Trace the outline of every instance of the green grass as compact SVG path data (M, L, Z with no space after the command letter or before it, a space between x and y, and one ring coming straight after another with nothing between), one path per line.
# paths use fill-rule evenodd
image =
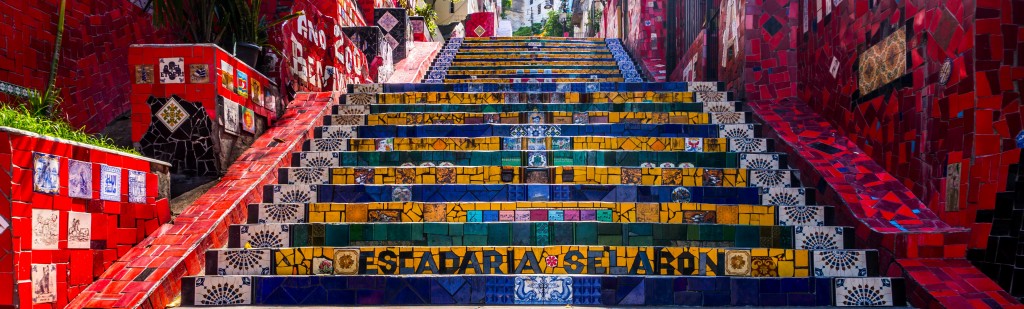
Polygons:
M130 153L136 155L141 155L136 149L121 147L114 144L111 139L98 135L91 135L74 128L65 121L33 116L31 112L26 108L22 106L17 106L13 107L6 104L0 103L0 126L4 126L31 132L46 136L54 137L100 147L120 152Z

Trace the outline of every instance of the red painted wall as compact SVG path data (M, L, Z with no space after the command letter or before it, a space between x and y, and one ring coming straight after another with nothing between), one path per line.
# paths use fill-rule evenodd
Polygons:
M18 305L22 308L62 308L98 277L118 258L170 219L168 200L159 196L158 177L153 171L166 170L166 166L127 155L69 144L14 132L0 131L0 189L5 197L0 198L0 214L11 226L0 233L0 292L0 306ZM33 190L33 151L59 156L59 194L38 193ZM33 249L33 209L56 210L59 214L59 227L55 231L59 238L56 250ZM33 305L32 296L31 268L33 264L56 264L56 272L51 274L56 282L56 301ZM91 162L92 166L92 199L69 197L68 159ZM68 212L87 213L91 218L91 243L88 249L68 249ZM101 164L121 168L121 202L100 200L100 176ZM145 203L128 203L128 170L146 172ZM140 274L145 267L132 269Z
M128 97L130 82L127 58L129 45L141 43L165 43L175 41L171 36L155 31L148 14L126 0L67 0L65 29L56 87L61 88L64 100L63 108L71 124L77 127L84 126L88 132L98 132L117 116L129 110ZM3 1L0 5L0 44L0 80L34 89L44 89L47 83L56 35L59 0L35 0L31 1ZM7 96L0 94L0 100L9 100Z

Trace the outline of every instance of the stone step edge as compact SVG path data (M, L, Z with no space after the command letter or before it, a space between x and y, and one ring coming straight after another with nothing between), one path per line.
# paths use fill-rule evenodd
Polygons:
M691 203L697 205L697 209L714 205L716 210L722 207L740 208L745 207L775 207L773 226L830 226L834 225L835 210L833 206L799 206L716 204L701 203ZM329 205L350 205L343 203L308 203L304 204L286 203L255 203L247 205L247 217L246 224L275 223L289 224L300 223L309 223L310 204ZM260 215L262 206L286 206L297 210L298 215L289 216L289 218L268 220ZM612 219L616 216L612 207L601 208L595 207L530 207L517 208L511 211L522 211L543 210L549 213L553 211L594 210L607 210L612 211ZM426 205L445 204L447 216L447 204L455 204L459 207L466 207L466 204L492 204L499 203L516 204L520 202L468 202L446 203L412 202L385 202L379 204L392 204L404 206L405 203L413 203L412 207L421 209ZM602 222L604 221L580 220L550 220L550 215L548 220L510 221L480 221L483 222ZM809 215L803 213L785 214L787 221L782 221L784 211L799 208L814 208L814 213ZM327 221L318 223L374 223L372 222L342 222ZM510 210L496 210L468 209L475 211L508 211ZM632 223L669 223L667 222L658 222L637 221ZM621 203L605 202L591 202L597 204L605 203L613 205ZM376 203L354 203L366 205L368 212L370 205ZM661 204L659 203L632 203L635 210L636 204ZM788 222L792 220L802 220L807 222ZM612 223L630 223L632 222L617 222L613 219ZM454 223L475 223L469 221L465 222L451 222ZM413 222L416 223L425 223L434 221ZM549 202L553 203L567 203L565 202ZM284 217L279 212L278 217ZM806 218L812 216L816 218Z
M412 151L396 150L392 150L384 153L392 154L396 153L400 156L404 153L412 154L415 153L422 153L426 154L447 152L458 153L485 153L498 155L502 153L509 153L518 152L522 159L526 158L530 153L535 153L539 152L547 154L554 153L592 153L604 155L621 152L649 153L656 156L666 152L647 151L605 150L482 150L460 151L452 151L442 150L438 151L430 150L423 151L417 150ZM292 154L291 167L328 167L326 166L304 166L303 161L304 156L310 159L321 157L329 157L334 160L340 160L342 154L349 154L370 153L363 151L297 151ZM726 156L733 155L737 157L736 168L738 168L740 155L747 154L765 154L779 156L779 166L788 166L788 154L781 152L693 152L697 156ZM687 162L695 164L694 168L728 168L730 167L707 166L699 166L695 165L701 160L697 160L697 162ZM638 166L604 165L599 167L642 167ZM549 164L549 167L558 167L566 165L553 165ZM402 165L394 165L394 167L399 167ZM435 162L435 166L439 165Z
M868 297L873 300L889 302L872 305L879 306L906 306L906 281L900 277L849 278L767 278L676 276L667 277L625 276L494 275L380 276L339 276L294 276L279 278L272 276L190 276L182 278L182 306L197 306L197 296L206 294L206 284L240 291L236 296L221 300L236 305L445 305L534 305L663 306L833 306L837 305L856 306L844 297L855 293L853 286L865 286L881 292L880 298ZM299 302L264 302L265 296L255 287L263 285L307 287L346 286L344 289L323 289L322 295L334 297L309 297ZM516 278L520 278L520 285L541 280L547 285L573 284L572 294L543 293L541 297L516 296ZM424 298L414 299L397 298L413 291L405 289L388 289L389 283L398 287L412 286L411 280L423 285ZM435 295L429 292L434 285L440 288L439 293L455 278L463 278L455 288L466 289ZM616 296L620 289L628 289L621 295ZM746 297L750 292L756 292L755 297ZM350 284L349 279L356 280L356 284ZM644 289L636 289L643 284Z

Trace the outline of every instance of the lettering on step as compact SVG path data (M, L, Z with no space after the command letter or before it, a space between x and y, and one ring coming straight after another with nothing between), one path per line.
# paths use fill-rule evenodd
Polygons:
M719 261L721 250L714 248L675 247L635 248L619 247L591 248L589 247L547 247L543 249L533 249L518 247L486 247L478 250L463 247L441 248L412 248L394 247L367 249L360 253L359 274L383 274L387 275L408 274L611 274L624 273L630 275L685 275L714 276L722 273ZM803 250L786 250L795 252Z

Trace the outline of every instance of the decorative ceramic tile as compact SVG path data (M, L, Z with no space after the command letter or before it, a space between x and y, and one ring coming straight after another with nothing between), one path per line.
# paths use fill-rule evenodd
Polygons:
M766 139L756 138L735 138L733 139L729 139L729 150L733 152L767 152L768 150L767 143Z
M91 223L92 215L88 213L74 212L68 212L67 245L68 249L90 249L91 233L92 228Z
M832 62L829 69L830 74L835 78L837 76L840 66L840 65L839 61L837 57L833 56Z
M797 226L794 228L795 234L796 249L821 250L844 249L843 228L830 226Z
M291 168L287 170L289 182L295 184L325 184L329 183L329 169L325 168Z
M273 203L308 203L316 201L316 185L306 185L298 184L296 185L275 185L273 188Z
M379 139L375 139L376 151L386 152L387 151L394 151L394 139L392 138L377 138Z
M570 137L551 137L551 150L572 150L572 141Z
M100 199L108 201L121 202L122 183L121 178L122 174L120 168L101 164L100 183Z
M719 169L705 169L702 176L703 180L703 186L722 186L725 179L723 170Z
M621 176L621 184L640 184L642 176L642 168L622 168L620 178Z
M10 227L10 223L8 219L7 219L2 216L0 216L0 234L2 234Z
M217 269L216 271L218 275L270 275L271 271L270 266L274 264L271 258L271 250L246 249L240 250L225 250L217 251Z
M515 137L502 137L502 150L522 150L522 139Z
M189 119L189 115L175 99L172 97L166 100L164 105L158 110L156 115L158 120L173 133L176 130Z
M749 186L758 187L786 187L791 186L791 171L787 170L765 170L760 169L756 170L750 170L749 182Z
M717 82L699 82L691 81L687 82L688 90L686 91L695 92L711 92L718 91L718 87Z
M703 102L703 113L724 112L736 112L735 104L732 102Z
M404 186L396 186L392 191L392 202L408 202L412 200L412 193L410 187Z
M750 275L753 277L779 277L778 268L778 264L773 257L765 256L751 256L751 269Z
M812 251L813 256L812 260L813 270L814 277L864 277L868 275L866 254L864 251L846 250L827 250L823 251Z
M946 181L946 195L945 210L948 211L960 211L959 210L961 175L961 163L957 162L947 166Z
M249 79L247 74L240 70L236 70L236 76L235 93L243 97L248 97L249 91Z
M825 226L825 212L822 206L777 206L778 221L778 225L783 226L794 226L798 225L811 226Z
M893 306L892 283L891 278L834 278L835 298L835 306Z
M221 97L223 104L223 108L222 125L225 132L234 135L238 133L240 112L239 109L240 107L238 103L231 100L225 97Z
M59 249L58 245L60 226L60 214L58 211L42 209L32 209L32 250L54 250Z
M528 166L533 167L543 167L547 166L547 152L529 152L528 157Z
M685 138L685 142L686 142L684 151L689 152L703 152L703 138Z
M711 123L716 124L739 124L745 122L745 114L742 112L721 112L717 113L710 113Z
M948 82L951 75L952 71L953 60L951 58L947 58L943 63L941 67L939 73L939 84L944 85Z
M589 117L587 112L577 112L573 114L573 124L588 124L589 122Z
M688 188L684 187L678 187L672 190L672 202L690 202L692 197L691 193Z
M154 81L154 70L152 65L135 65L135 84L152 84Z
M195 305L204 306L243 305L247 305L252 304L252 278L245 276L234 276L220 277L207 276L195 278L195 282L194 295Z
M333 125L331 126L325 126L320 128L321 132L320 136L323 138L333 138L337 139L350 138L357 138L356 128L355 126L345 125Z
M267 203L257 204L257 215L259 223L298 223L305 222L304 216L301 212L305 211L305 206L298 204L289 204Z
M334 260L332 259L315 257L313 260L313 266L312 270L314 275L331 275L335 273Z
M695 92L697 102L722 102L726 100L727 96L725 92Z
M207 64L190 64L189 69L190 83L209 83L210 80L209 75L209 69Z
M60 190L60 157L54 155L43 153L33 152L33 188L35 192L50 194L58 194Z
M378 20L377 18L377 24L383 28L385 32L390 32L395 26L399 24L399 20L389 12L385 12Z
M906 73L907 50L907 41L905 28L901 28L864 52L859 57L858 82L859 90L862 95L867 94L895 80Z
M180 57L174 58L159 58L159 69L160 83L167 84L184 83L185 72L184 63L184 58Z
M140 171L128 170L128 201L131 203L146 203L146 173Z
M348 151L348 139L327 139L319 138L312 140L310 150L320 152L328 152Z
M253 134L255 134L256 128L256 118L254 111L245 107L241 107L242 111L242 117L241 119L242 129L246 132Z
M762 188L762 192L761 196L762 204L768 205L787 206L795 206L806 205L806 192L804 188Z
M779 158L778 154L762 154L742 153L740 156L740 168L747 169L762 169L775 170L780 168L779 163Z
M558 305L571 304L573 292L572 278L567 276L515 276L514 304L522 304L545 305Z
M352 275L356 274L358 270L359 250L357 249L335 249L333 258L334 274L341 275Z
M751 261L751 255L749 250L725 250L725 268L725 275L730 276L749 276L751 269L750 263Z
M724 124L719 126L719 138L728 138L732 139L737 138L755 138L754 125L750 124Z
M234 86L235 80L234 72L235 72L234 66L223 60L221 60L220 71L219 69L220 80L221 86L225 88L230 91L234 92L235 90Z
M57 293L57 282L58 276L56 268L56 264L31 264L31 281L32 304L51 303L56 301Z
M547 150L546 139L544 138L526 138L527 142L527 150Z
M289 243L289 225L283 224L260 224L256 225L241 225L239 229L239 243L245 246L247 243L249 248L279 248L288 247Z

